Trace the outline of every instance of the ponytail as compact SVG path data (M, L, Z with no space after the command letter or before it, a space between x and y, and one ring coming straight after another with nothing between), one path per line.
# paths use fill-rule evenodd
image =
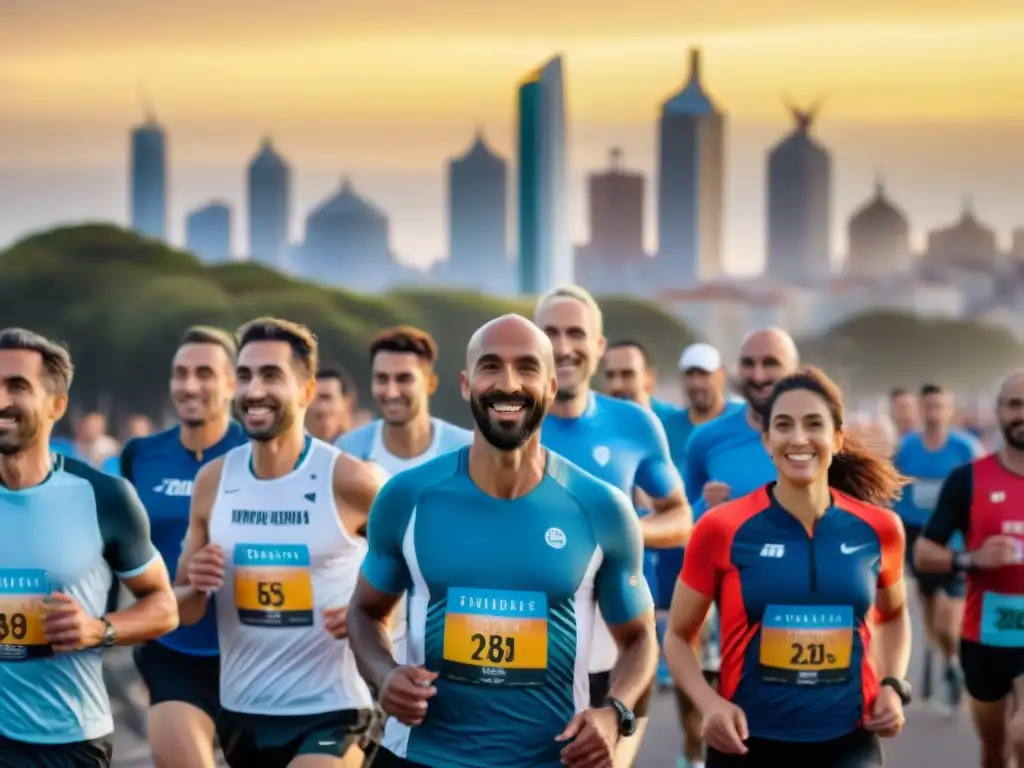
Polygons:
M829 486L858 500L884 507L889 507L901 497L903 488L908 481L889 460L870 448L856 436L847 433L844 438L842 450L834 455L828 471L828 480Z

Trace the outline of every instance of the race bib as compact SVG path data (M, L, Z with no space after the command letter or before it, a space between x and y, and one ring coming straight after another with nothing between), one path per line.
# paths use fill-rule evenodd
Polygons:
M941 480L917 480L911 485L912 493L912 501L917 508L930 511L934 509L937 503L942 484Z
M1024 646L1024 595L1011 595L987 592L983 595L981 618L980 641L983 645L1001 647L1019 648Z
M545 684L548 659L548 618L546 593L450 588L447 594L445 617L443 656L440 672L447 679L477 684L497 684L515 686L532 686Z
M313 625L314 613L313 593L308 548L304 545L237 544L234 551L235 600L240 622L247 625L266 627L308 627Z
M28 570L0 569L0 662L19 661L53 656L53 651L46 639L44 624L45 612L43 601L52 591L52 583L44 570Z
M768 605L762 618L759 664L761 678L767 682L801 685L812 685L844 682L848 679L853 643L853 610L851 606L802 606Z

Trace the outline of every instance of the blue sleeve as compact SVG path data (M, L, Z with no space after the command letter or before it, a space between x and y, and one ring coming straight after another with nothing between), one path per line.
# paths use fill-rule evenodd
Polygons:
M703 439L705 431L699 426L691 436L686 450L683 477L684 486L695 515L698 511L698 506L703 504L702 492L705 485L710 479L707 474L705 456L705 446L707 441Z
M663 425L653 413L641 412L637 427L638 433L637 437L643 440L647 450L645 455L638 468L635 480L636 485L653 499L663 499L681 488L682 483L679 473L672 460L668 442Z
M411 577L403 552L403 542L415 504L416 495L411 492L408 479L400 475L387 481L374 500L369 514L367 527L368 550L362 565L362 574L376 590L389 594L400 594L411 588Z
M369 424L344 434L335 443L336 447L343 451L360 459L364 460L368 459L372 443L373 424Z
M643 541L637 516L628 498L620 491L611 487L599 489L605 494L590 510L603 557L595 577L595 587L598 605L607 623L612 626L626 623L653 609L653 601L649 587L643 573Z

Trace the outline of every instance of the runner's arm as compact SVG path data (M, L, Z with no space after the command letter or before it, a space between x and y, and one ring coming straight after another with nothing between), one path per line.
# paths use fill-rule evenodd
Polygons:
M126 608L107 614L106 618L116 631L116 642L120 645L130 645L159 637L177 628L179 621L176 603L165 563L151 541L148 515L132 485L125 480L106 476L103 482L95 484L100 527L104 545L104 558L118 578L133 594L137 601Z
M692 435L685 451L682 477L685 492L692 507L692 513L695 520L700 518L707 509L707 505L703 498L703 488L711 479L706 472L706 442L703 438L703 426L698 426Z
M651 593L642 572L643 556L643 542L636 514L629 501L620 491L614 490L592 516L603 558L595 576L595 590L599 606L619 650L618 658L611 672L609 696L618 699L632 709L652 682L657 669L658 647Z
M671 457L669 445L663 426L652 413L643 412L644 422L638 427L648 450L637 471L636 484L650 499L650 508L652 513L642 518L640 524L644 545L653 548L663 548L683 546L689 536L692 525L693 516L685 494L683 483Z
M905 548L906 544L902 523L896 515L886 510L875 527L880 540L881 558L873 616L875 628L873 635L873 648L879 679L890 676L902 679L906 677L911 651L912 627L906 599L907 592L904 577Z
M383 470L373 462L364 461L347 454L343 454L335 461L333 475L333 485L335 501L343 526L352 535L364 536L370 510L374 500L387 478Z
M119 457L119 467L120 475L134 485L133 468L133 462L138 450L138 444L139 438L133 438L126 443Z
M387 482L377 495L370 510L367 528L368 548L347 614L349 641L361 675L379 691L387 674L399 665L395 659L388 622L392 613L411 584L411 577L403 552L403 542L417 498L409 492L407 479L400 475Z
M182 625L191 625L199 622L206 613L209 601L209 595L191 586L188 579L188 562L209 543L209 520L220 482L224 459L218 458L201 468L195 479L191 501L189 523L176 572L175 592Z
M954 470L943 483L936 506L916 542L913 555L916 568L922 573L945 573L953 570L954 552L947 544L957 530L966 534L969 526L971 500L973 493L973 469L971 464L966 464Z

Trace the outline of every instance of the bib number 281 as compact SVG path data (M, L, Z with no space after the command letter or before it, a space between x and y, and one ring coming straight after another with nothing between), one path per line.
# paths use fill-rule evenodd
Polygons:
M487 660L494 664L511 663L515 661L515 638L503 636L499 634L485 635L481 633L475 633L470 638L476 645L471 659L478 661Z

